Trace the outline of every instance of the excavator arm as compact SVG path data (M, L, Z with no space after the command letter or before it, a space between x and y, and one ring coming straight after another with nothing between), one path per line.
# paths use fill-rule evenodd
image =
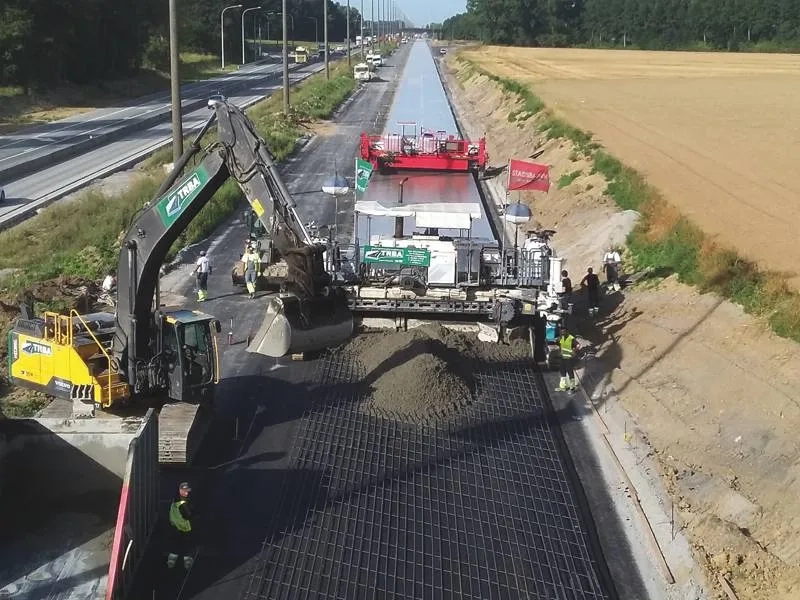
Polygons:
M172 245L229 177L235 180L258 218L270 229L269 214L276 214L278 226L272 243L287 264L286 293L270 301L264 322L248 350L272 356L282 356L290 352L324 348L341 342L352 334L352 317L346 309L346 300L331 287L331 278L324 268L324 246L314 244L296 212L296 205L278 173L269 149L244 112L222 99L209 101L209 106L214 112L159 190L156 199L145 205L135 216L122 241L119 258L116 327L113 346L114 356L136 393L146 392L149 384L143 369L157 351L153 346L153 303L163 263ZM216 120L218 141L203 149L199 143ZM185 171L190 161L202 154L199 164Z

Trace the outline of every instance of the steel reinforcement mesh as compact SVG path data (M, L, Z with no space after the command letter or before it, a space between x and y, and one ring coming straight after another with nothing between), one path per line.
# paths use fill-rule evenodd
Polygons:
M598 576L599 558L592 555L584 521L579 515L575 499L532 365L507 364L477 375L476 399L467 415L457 421L436 427L410 424L372 414L364 407L359 364L350 356L333 355L321 361L317 404L303 418L290 455L291 466L279 491L281 499L245 596L248 600L291 598L373 599L378 598L438 599L444 598L572 600L610 598Z

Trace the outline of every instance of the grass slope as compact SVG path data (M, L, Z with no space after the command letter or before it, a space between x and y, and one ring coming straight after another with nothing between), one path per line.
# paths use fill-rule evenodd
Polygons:
M638 211L643 217L628 239L628 248L635 267L661 277L676 273L680 281L697 286L703 292L713 292L741 305L747 312L765 318L777 335L800 342L800 296L787 288L784 275L777 273L760 271L753 263L738 256L734 250L718 245L662 198L640 173L622 163L594 141L590 133L579 130L549 112L544 103L528 85L494 75L463 56L456 56L463 68L460 77L465 80L476 74L486 76L507 93L518 96L522 107L507 116L510 121L526 121L534 117L533 123L548 139L563 138L573 142L576 154L591 159L594 172L602 174L607 183L607 193L621 209ZM566 187L570 182L571 174L558 181L558 187Z

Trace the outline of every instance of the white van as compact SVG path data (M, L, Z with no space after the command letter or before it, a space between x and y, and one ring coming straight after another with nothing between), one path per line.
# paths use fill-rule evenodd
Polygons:
M365 63L359 63L354 66L354 79L357 81L371 81L372 77L372 68L369 64Z

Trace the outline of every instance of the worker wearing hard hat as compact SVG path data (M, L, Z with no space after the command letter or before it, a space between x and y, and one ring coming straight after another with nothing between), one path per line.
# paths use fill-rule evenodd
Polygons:
M575 338L571 334L566 327L562 327L558 341L560 352L560 374L561 376L559 386L555 391L567 391L571 394L575 391L577 382L575 377L574 368L574 362L580 346Z
M171 569L176 566L178 558L182 556L184 568L188 570L193 566L193 543L192 510L189 498L191 487L188 482L184 482L179 485L177 496L170 506L169 514L170 532L170 551L167 557L167 567Z
M259 252L255 250L252 244L248 244L245 253L242 257L242 261L244 266L244 271L246 286L249 293L249 298L254 298L255 296L257 277L260 270L260 257Z

